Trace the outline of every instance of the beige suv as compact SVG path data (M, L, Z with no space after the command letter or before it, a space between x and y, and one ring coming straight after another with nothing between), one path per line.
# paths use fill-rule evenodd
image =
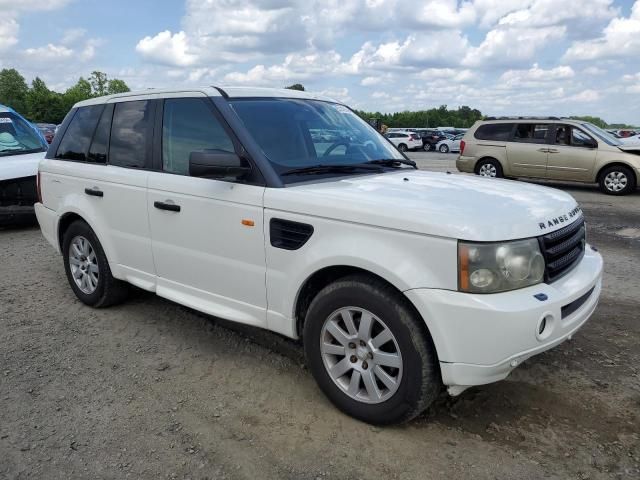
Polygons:
M577 120L550 117L546 118L493 118L477 122L466 133L461 144L461 151L457 163L458 170L490 177L523 177L584 182L597 182L604 193L615 195L623 195L635 191L640 172L640 145L623 144L620 140L593 124Z

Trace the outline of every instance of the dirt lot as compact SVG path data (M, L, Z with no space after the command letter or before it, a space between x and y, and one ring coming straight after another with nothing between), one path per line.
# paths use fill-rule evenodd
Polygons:
M62 262L35 228L0 230L0 478L154 478L367 479L459 478L524 479L555 478L563 479L640 478L640 193L622 198L604 196L592 188L561 186L581 201L588 223L589 241L600 249L607 263L602 301L590 323L571 341L526 362L504 382L472 389L457 398L442 397L432 409L406 426L377 429L342 415L323 397L304 365L301 349L296 344L266 332L232 327L146 293L138 292L124 305L95 311L77 301L65 280ZM423 168L454 169L452 155L414 154Z

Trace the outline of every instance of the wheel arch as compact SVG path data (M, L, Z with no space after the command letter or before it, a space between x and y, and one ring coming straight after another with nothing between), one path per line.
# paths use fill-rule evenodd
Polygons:
M505 167L502 161L495 157L490 155L484 155L477 159L474 165L474 173L478 174L479 168L480 163L484 160L492 160L498 163L502 169L503 172L505 172Z
M350 275L359 274L373 278L387 285L395 290L402 295L407 305L421 321L420 324L428 339L438 359L438 350L426 320L413 303L399 288L390 281L383 277L367 269L350 265L333 265L321 268L308 276L299 289L295 301L295 306L294 317L297 336L301 339L308 309L315 296L325 287L331 283Z
M638 177L636 171L633 166L623 161L615 161L606 164L601 167L598 171L595 180L596 182L600 182L603 172L607 169L611 167L624 167L630 170L633 176L634 181L635 185L638 185Z

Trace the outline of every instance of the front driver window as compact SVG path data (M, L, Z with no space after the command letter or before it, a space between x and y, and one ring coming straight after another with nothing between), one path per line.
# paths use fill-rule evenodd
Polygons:
M163 120L162 151L163 171L184 175L189 175L189 157L192 152L201 152L209 150L221 151L233 153L234 149L233 143L205 100L200 98L181 98L177 99L167 99L164 103Z
M576 128L571 128L571 145L581 147L590 146L593 144L593 140L587 134Z

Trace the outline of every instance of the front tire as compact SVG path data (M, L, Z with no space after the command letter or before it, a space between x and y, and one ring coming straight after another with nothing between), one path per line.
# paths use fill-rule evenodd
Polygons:
M449 147L445 144L444 144L439 147L439 151L442 153L449 153Z
M65 231L63 238L62 248L65 270L70 286L80 301L88 305L96 308L109 306L121 302L126 298L128 291L126 283L116 279L112 275L105 253L96 235L86 222L77 219Z
M400 292L378 279L363 275L353 275L339 280L321 290L312 302L307 313L303 332L305 353L309 367L324 394L343 412L363 421L374 424L394 424L410 420L426 409L438 395L442 386L434 347L423 322Z
M631 169L623 166L612 166L604 169L600 175L599 183L601 191L610 195L625 195L630 193L636 189L636 179Z
M407 145L403 144L399 144L398 149L401 152L406 152L408 150Z

